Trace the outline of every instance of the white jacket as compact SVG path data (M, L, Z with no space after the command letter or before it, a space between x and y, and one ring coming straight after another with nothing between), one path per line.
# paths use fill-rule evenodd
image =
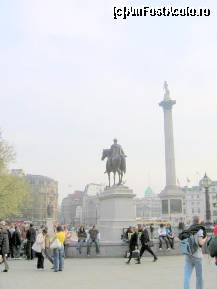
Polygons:
M41 253L44 248L45 250L45 238L43 234L41 233L39 233L36 238L36 240L32 247L32 249L36 252Z

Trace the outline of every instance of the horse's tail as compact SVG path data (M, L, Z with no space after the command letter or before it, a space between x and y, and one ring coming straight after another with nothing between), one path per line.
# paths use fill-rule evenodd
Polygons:
M122 156L121 159L121 164L120 168L123 173L125 174L126 172L126 160L124 156Z

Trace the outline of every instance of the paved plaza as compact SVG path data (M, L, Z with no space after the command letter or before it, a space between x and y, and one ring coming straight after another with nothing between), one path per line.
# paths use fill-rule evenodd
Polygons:
M146 257L142 259L142 264L138 265L134 264L134 260L130 265L125 265L125 259L115 258L65 259L65 271L56 273L52 272L50 264L46 262L46 269L43 271L37 271L35 268L36 260L32 261L18 260L14 261L10 261L10 272L6 273L0 273L0 289L89 289L182 289L183 269L184 256L166 256L160 257L158 262L153 263L152 258ZM204 267L205 285L204 289L216 289L217 275L217 268L209 257L204 255ZM195 288L195 279L193 273L192 284L191 288Z

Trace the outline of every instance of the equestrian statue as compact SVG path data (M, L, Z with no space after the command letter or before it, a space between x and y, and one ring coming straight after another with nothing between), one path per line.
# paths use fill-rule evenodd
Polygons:
M121 146L117 143L117 139L114 139L110 149L103 149L102 158L100 159L105 160L103 159L107 158L106 167L106 171L104 172L108 174L109 186L109 188L111 184L110 181L110 174L113 173L113 185L116 185L116 179L115 181L116 175L117 172L119 179L117 185L121 185L123 180L123 174L127 173L126 172L126 156Z

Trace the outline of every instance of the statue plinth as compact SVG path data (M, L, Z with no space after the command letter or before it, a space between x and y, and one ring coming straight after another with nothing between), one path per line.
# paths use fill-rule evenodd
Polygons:
M100 203L100 217L98 221L98 226L100 233L101 241L106 242L121 242L121 236L123 233L123 229L136 224L136 208L134 199L135 195L132 190L125 186L119 185L120 186L115 186L107 188L104 191L99 197Z
M162 219L166 219L174 224L178 224L179 222L184 220L183 204L184 200L184 193L180 187L176 186L166 186L164 190L160 193L161 202L162 206Z
M48 234L52 236L54 233L54 219L53 218L49 218L49 216L46 220L46 225L48 232Z

